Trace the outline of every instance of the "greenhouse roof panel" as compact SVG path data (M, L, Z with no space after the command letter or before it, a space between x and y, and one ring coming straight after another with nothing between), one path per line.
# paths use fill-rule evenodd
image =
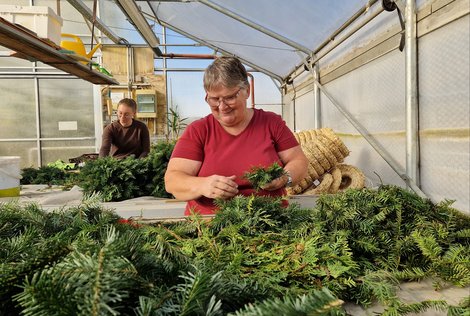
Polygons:
M359 0L300 0L292 1L262 0L252 1L205 0L201 1L148 1L159 20L177 32L184 32L203 44L217 48L221 51L238 56L246 62L256 65L261 71L275 75L279 78L284 78L296 68L302 60L319 46L337 29L360 9L371 1Z

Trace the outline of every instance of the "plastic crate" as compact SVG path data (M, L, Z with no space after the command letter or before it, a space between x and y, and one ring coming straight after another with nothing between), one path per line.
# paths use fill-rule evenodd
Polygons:
M61 30L63 23L62 18L56 14L50 7L44 6L28 6L6 5L0 5L0 16L12 23L18 24L36 33L39 38L47 38L59 46L61 39Z

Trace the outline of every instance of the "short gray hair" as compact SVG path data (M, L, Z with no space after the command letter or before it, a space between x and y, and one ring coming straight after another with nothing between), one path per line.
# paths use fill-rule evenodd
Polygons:
M223 56L215 59L213 63L206 68L203 81L205 91L209 91L215 88L222 87L226 87L230 88L235 87L246 87L249 85L247 72L245 68L238 58L225 56Z

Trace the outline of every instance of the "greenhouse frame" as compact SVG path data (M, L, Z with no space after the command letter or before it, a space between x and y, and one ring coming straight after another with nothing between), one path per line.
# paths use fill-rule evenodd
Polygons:
M175 32L211 49L217 54L238 56L250 70L264 74L272 79L281 95L281 115L293 131L330 127L334 129L351 151L348 161L363 171L371 185L383 183L408 187L415 192L436 202L445 199L455 200L454 206L465 213L470 213L470 92L469 77L470 5L468 0L410 0L402 1L346 0L284 1L168 0L164 1L142 0L69 0L60 2L61 15L64 20L62 31L81 35L84 41L90 41L91 29L96 31L103 45L129 45L126 34L113 27L122 22L135 28L143 41L136 46L148 45L159 60L169 58L161 36L152 31L155 25ZM99 149L102 127L100 86L56 69L48 64L10 57L4 47L0 62L0 87L4 101L0 109L3 119L0 129L0 155L20 154L29 165L40 166L66 153L68 157ZM0 4L48 6L56 10L59 0L29 0L15 1L1 0ZM65 127L57 132L57 122L68 122L77 119L79 129ZM79 13L90 23L78 26L68 20ZM159 71L166 73L164 61Z

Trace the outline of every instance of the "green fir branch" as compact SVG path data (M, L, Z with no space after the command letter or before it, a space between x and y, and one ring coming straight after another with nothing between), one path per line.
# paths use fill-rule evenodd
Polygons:
M345 315L344 311L340 308L343 302L335 297L325 288L321 290L317 290L307 295L303 295L297 298L287 297L283 299L276 298L274 299L269 299L256 304L249 304L243 309L238 311L234 314L229 315L242 316L264 316L281 315L285 316L332 315Z
M285 170L276 162L271 165L267 167L260 166L256 166L252 167L249 171L244 174L244 178L250 182L255 190L260 190L267 184L273 180L278 178L286 174Z

